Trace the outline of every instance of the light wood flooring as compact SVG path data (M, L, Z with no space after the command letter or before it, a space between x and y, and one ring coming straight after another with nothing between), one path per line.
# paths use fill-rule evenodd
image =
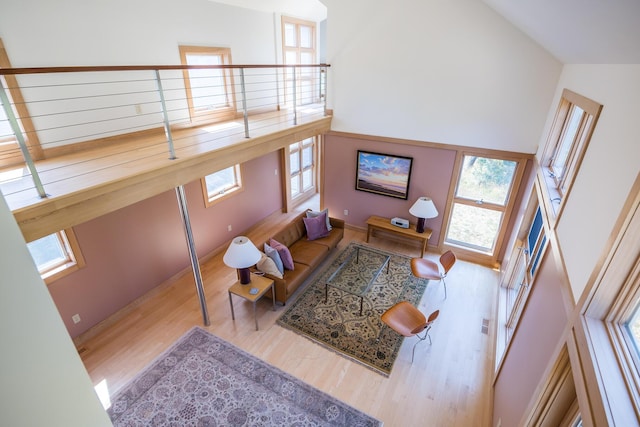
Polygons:
M426 314L438 308L442 311L431 333L433 344L421 342L416 349L415 361L411 364L411 350L416 338L406 338L390 376L386 378L276 324L276 320L286 308L279 305L273 312L270 298L259 300L257 309L260 331L255 330L251 304L234 297L236 320L232 322L227 291L228 286L236 280L236 271L223 265L221 253L211 257L201 266L211 323L206 329L252 354L384 422L384 426L489 426L491 418L491 387L493 364L494 305L497 297L498 273L488 268L459 260L447 277L448 297L445 301L442 283L430 283L419 307ZM190 328L203 324L192 276L186 273L159 288L75 341L93 384L106 389L111 396ZM388 250L419 257L418 248L373 237L369 244ZM352 241L365 241L366 233L360 230L347 229L340 248ZM276 224L286 221L287 214L277 214L269 221ZM264 224L250 232L256 235L268 232L269 224ZM437 259L438 254L428 252L424 258Z

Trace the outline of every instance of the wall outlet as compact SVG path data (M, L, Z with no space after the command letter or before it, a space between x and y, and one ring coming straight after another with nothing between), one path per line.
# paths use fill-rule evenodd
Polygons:
M274 175L277 176L278 174L278 169L275 169L274 171Z
M232 225L228 225L228 231L231 232L232 230Z
M73 324L78 324L81 320L81 319L79 314L76 314L72 316L72 321L75 323Z
M142 108L140 104L136 104L135 107L135 111L137 115L141 115L142 113Z
M496 427L501 427L502 423L501 425L501 418L499 418L497 422Z
M346 208L343 212L345 216L348 216L349 214L349 210L347 209Z

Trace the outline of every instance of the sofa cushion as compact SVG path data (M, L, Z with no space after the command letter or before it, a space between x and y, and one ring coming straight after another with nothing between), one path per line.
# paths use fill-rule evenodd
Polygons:
M267 243L265 243L264 246L264 250L267 256L273 260L277 268L281 274L284 272L284 266L280 256L277 250L273 248Z
M326 225L327 231L331 231L332 227L329 216L328 209L328 208L323 209L325 210L319 211L314 211L310 210L306 211L306 217L308 218L312 218L317 217L323 215L325 216Z
M279 270L276 265L274 261L269 257L266 254L262 253L261 258L256 265L257 269L265 274L269 274L275 277L282 279L284 275Z
M272 238L269 242L269 245L278 252L282 261L284 268L290 270L294 270L295 268L292 256L287 246L277 241Z
M329 249L326 245L316 244L315 241L310 241L303 239L295 243L289 248L293 258L294 258L296 263L300 263L312 267L314 267L322 262L326 256Z
M308 240L315 240L329 235L329 229L327 228L326 213L325 211L319 215L314 217L308 217L303 219L305 226Z

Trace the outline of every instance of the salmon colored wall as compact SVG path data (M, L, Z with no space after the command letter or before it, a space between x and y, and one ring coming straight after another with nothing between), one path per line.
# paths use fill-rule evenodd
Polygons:
M190 265L186 240L174 190L169 191L77 226L74 229L86 263L84 268L51 284L49 290L71 336L75 337L106 318ZM185 186L185 191L197 253L200 258L228 241L268 215L282 208L283 203L280 188L280 156L275 152L243 164L244 191L209 208L205 208L200 182L192 182ZM70 318L75 314L80 314L81 322L75 325ZM228 224L232 226L232 233L227 230ZM194 305L198 301L194 290ZM273 173L277 168L278 176Z
M439 241L443 219L443 214L451 181L456 152L452 150L422 146L398 144L328 134L325 138L325 156L326 160L325 173L324 203L333 216L344 219L348 224L359 227L366 227L366 220L371 215L390 217L402 217L414 223L417 219L409 214L409 209L419 196L427 196L432 198L440 214L438 217L426 220L426 226L434 231L428 243L433 246ZM409 187L408 199L404 200L355 190L357 153L359 149L373 152L412 157L413 161ZM349 211L348 215L344 215L344 209Z
M528 404L543 376L548 364L554 362L553 355L563 333L563 328L568 322L560 289L563 285L558 275L559 270L550 249L547 248L538 272L538 276L529 296L526 309L523 314L502 367L495 382L494 403L495 401L493 425L497 425L499 418L502 426L518 426Z

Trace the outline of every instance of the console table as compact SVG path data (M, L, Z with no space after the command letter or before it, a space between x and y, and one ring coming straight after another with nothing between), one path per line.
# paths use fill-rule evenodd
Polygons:
M369 242L370 237L375 230L379 230L409 239L418 240L421 242L421 257L423 257L427 247L427 243L432 233L432 229L425 228L424 233L418 233L416 230L416 225L412 223L410 224L409 228L402 228L391 224L391 220L392 219L378 216L370 216L367 221L367 235L366 242Z

